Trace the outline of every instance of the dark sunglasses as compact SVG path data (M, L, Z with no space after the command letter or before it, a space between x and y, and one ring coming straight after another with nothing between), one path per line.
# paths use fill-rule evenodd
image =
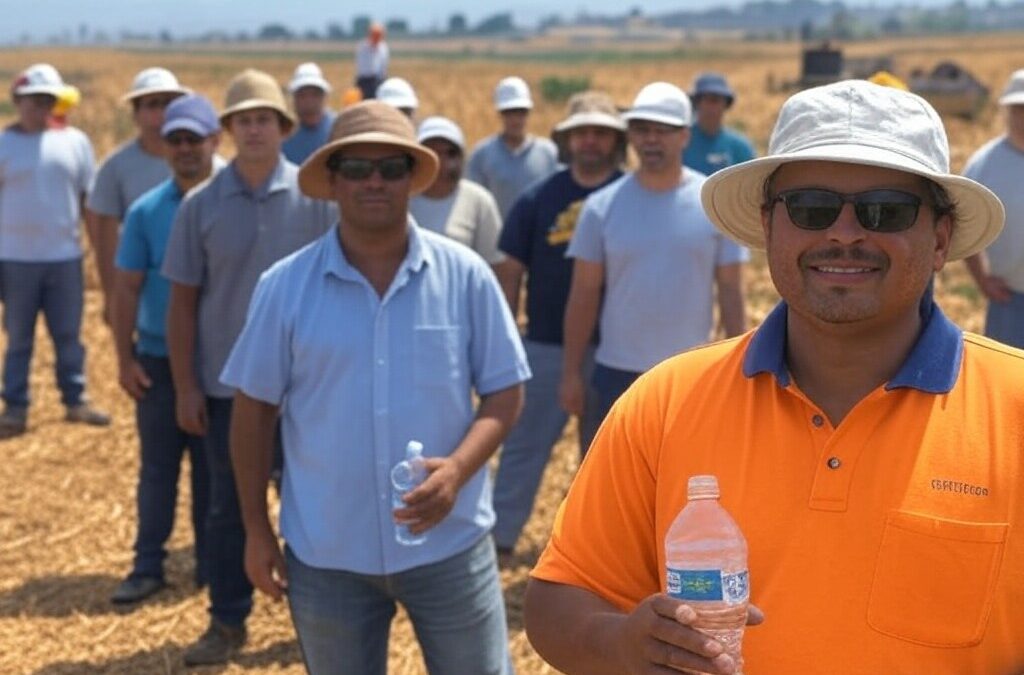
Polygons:
M357 181L368 180L376 170L384 181L398 181L407 177L411 172L415 162L411 156L403 154L374 160L362 158L344 157L337 154L332 154L325 163L329 171L338 173L346 180Z
M904 231L910 228L916 221L922 200L919 196L904 191L888 189L876 189L848 195L824 189L805 188L785 191L775 196L771 203L782 202L785 206L789 219L799 228L809 230L826 230L837 220L846 202L853 204L856 217L862 227L872 232L891 233Z
M185 132L183 133L176 133L165 137L165 142L172 147L177 147L183 144L186 144L193 147L200 145L205 139L198 135L191 133Z

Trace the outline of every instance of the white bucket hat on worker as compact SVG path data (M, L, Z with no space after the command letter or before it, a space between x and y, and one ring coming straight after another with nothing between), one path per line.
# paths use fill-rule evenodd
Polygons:
M304 87L310 86L318 88L327 93L331 92L332 88L323 75L321 68L314 62L301 63L296 69L288 85L288 92L292 94Z
M192 91L181 86L173 73L167 69L156 67L141 70L135 77L130 90L121 97L122 102L127 102L143 96L160 93L187 94Z
M417 134L417 142L422 144L424 141L435 138L440 138L448 141L456 145L460 150L465 151L465 140L463 132L457 124L451 120L447 118L439 116L432 116L425 119L420 123Z
M635 99L632 107L621 116L628 122L632 120L641 120L681 127L690 126L692 121L692 110L690 97L678 87L666 82L654 82L643 87Z
M758 250L765 247L761 218L764 182L781 165L796 161L828 161L880 167L917 174L942 186L956 205L958 218L953 230L948 259L957 261L981 251L997 237L1004 224L1004 209L996 195L975 181L949 173L949 144L940 116L924 99L912 93L859 80L850 80L802 91L787 100L780 112L770 140L768 156L725 168L708 178L702 187L702 203L709 218L721 230L739 242Z
M999 102L1002 106L1017 105L1024 105L1024 68L1014 72L1007 83Z
M524 109L533 109L533 102L529 86L522 78L511 76L503 79L499 82L494 91L493 98L496 109L500 112L505 110Z
M396 108L403 109L411 109L416 110L419 106L419 102L414 90L410 83L402 78L396 77L392 77L383 81L378 87L375 94L376 99Z
M11 92L17 96L37 94L47 94L58 98L65 91L66 86L56 68L49 64L41 63L28 66L16 79Z

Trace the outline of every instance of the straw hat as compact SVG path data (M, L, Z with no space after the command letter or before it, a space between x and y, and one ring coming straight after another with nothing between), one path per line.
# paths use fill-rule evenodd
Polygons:
M603 92L590 90L573 94L567 105L567 117L554 126L551 136L556 137L572 129L585 126L597 126L609 128L619 132L625 132L626 125L610 96Z
M225 108L220 115L221 125L226 125L229 117L238 112L268 107L278 113L283 119L286 133L294 126L295 118L288 108L287 102L281 88L273 77L264 72L250 68L242 71L228 85Z
M887 168L922 176L943 187L957 206L958 218L953 230L948 260L958 260L980 252L998 236L1004 224L1004 209L998 198L984 186L970 179L949 173L949 143L940 117L924 99L912 93L859 80L849 80L799 92L787 100L780 111L771 139L767 156L725 168L709 177L702 187L702 203L713 224L734 239L757 250L765 247L761 218L764 182L780 165L795 161L829 161Z
M338 150L358 144L386 144L408 153L415 159L411 180L410 194L417 194L428 188L433 182L437 174L439 162L434 152L417 142L414 128L406 116L394 107L376 100L370 100L355 104L340 112L331 130L330 140L303 163L299 172L299 185L302 192L310 197L329 200L333 198L330 172L327 167L327 159Z

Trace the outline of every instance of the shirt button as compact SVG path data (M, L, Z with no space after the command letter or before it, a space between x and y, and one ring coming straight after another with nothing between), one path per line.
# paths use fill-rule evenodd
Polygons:
M378 366L382 366L385 364L385 360L382 358L381 358L377 360L377 364Z
M830 469L835 470L839 468L842 464L841 460L837 457L832 456L827 461L827 465Z
M812 424L816 427L822 427L824 423L824 419L820 414L816 414L811 417Z

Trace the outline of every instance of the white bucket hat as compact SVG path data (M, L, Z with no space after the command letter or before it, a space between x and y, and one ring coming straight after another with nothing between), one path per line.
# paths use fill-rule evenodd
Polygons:
M191 93L189 89L182 87L173 73L167 69L156 67L141 70L134 78L130 91L121 97L122 102L127 102L146 95L161 93L172 93L181 95Z
M1016 105L1020 105L1024 104L1024 68L1014 72L1007 83L999 102L1002 106Z
M678 87L666 82L654 82L643 87L635 99L632 107L621 116L627 121L638 120L650 121L679 127L690 126L692 121L692 110L690 97Z
M493 100L497 111L520 109L533 109L533 103L529 86L521 77L510 76L503 79L498 83L494 91Z
M859 80L849 80L802 91L789 98L782 107L770 140L768 155L721 170L707 179L702 188L702 202L707 215L718 228L741 243L756 249L765 248L761 217L764 182L780 165L796 161L828 161L880 167L906 172L928 178L944 188L957 207L958 219L954 226L948 260L962 259L982 250L997 237L1003 226L1004 210L1000 200L990 191L977 182L949 173L949 147L942 121L934 109L922 98L912 93Z
M17 78L12 89L13 94L17 96L37 94L47 94L56 97L60 96L65 90L66 86L57 70L51 64L41 63L29 66Z
M417 142L422 143L427 140L435 138L440 138L448 141L459 147L463 152L465 149L465 139L462 131L458 125L450 119L439 116L432 116L425 119L420 123L417 135Z
M419 107L419 102L414 90L410 83L404 79L397 77L392 77L383 81L378 87L375 94L376 99L381 101L396 108L410 108L414 110Z
M314 62L301 63L296 69L288 85L288 93L293 94L301 88L309 86L315 87L320 89L326 93L330 93L332 88L323 75L321 68Z

